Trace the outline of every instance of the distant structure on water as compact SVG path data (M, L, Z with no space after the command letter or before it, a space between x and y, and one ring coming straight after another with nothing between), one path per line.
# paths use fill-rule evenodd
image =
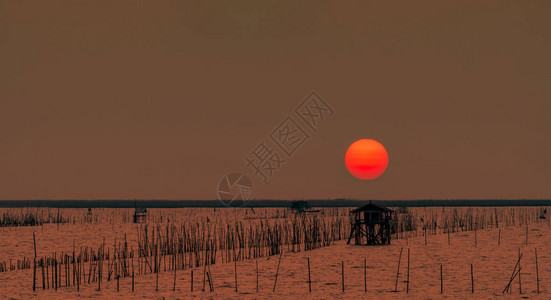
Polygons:
M135 211L133 217L133 222L136 223L141 223L146 222L147 214L147 209L145 208L139 207L135 207Z
M91 222L93 221L93 217L92 210L91 208L88 208L87 213L85 217L85 221L90 223Z
M393 211L385 207L379 206L371 202L368 204L350 211L353 216L351 220L351 232L347 244L349 244L353 236L355 237L355 245L379 245L390 244L391 236L390 223Z
M312 210L309 202L302 200L300 201L296 201L292 202L290 208L297 213L317 212L319 212L319 210Z
M540 214L539 218L542 219L546 219L547 213L547 208L542 208L540 212Z

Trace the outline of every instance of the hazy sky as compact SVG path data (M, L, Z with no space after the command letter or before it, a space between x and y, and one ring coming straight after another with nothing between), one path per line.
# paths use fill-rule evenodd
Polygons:
M163 1L0 1L0 199L153 199L213 199L219 179L230 171L245 172L254 182L256 198L368 198L391 199L438 198L551 198L551 1L459 1L334 1L217 1L213 2ZM333 108L334 116L319 123L316 133L304 127L310 137L265 185L243 159L280 124L313 89ZM390 162L386 173L375 181L361 181L351 176L344 166L344 153L350 144L360 138L372 138L381 142L389 152Z

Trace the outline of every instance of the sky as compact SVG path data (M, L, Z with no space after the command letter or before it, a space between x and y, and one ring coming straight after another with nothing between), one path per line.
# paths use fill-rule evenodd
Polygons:
M0 1L0 199L215 199L221 178L231 172L243 173L252 180L255 199L412 199L551 198L551 22L549 1L319 1L222 1L202 2L172 1ZM387 148L390 163L384 175L372 181L358 180L347 172L343 157L350 143L362 138L376 139ZM262 144L285 160L265 182L245 161ZM288 125L291 121L307 139L289 156L272 143L271 134ZM312 92L325 102L328 114L312 129L295 111Z

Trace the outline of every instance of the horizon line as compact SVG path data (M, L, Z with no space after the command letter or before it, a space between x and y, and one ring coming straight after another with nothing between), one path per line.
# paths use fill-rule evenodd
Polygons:
M290 207L291 203L298 201L307 201L313 207L358 207L371 201L383 206L394 207L459 207L482 206L486 207L521 206L551 206L551 199L421 199L399 200L361 199L353 199L337 198L335 199L307 199L293 200L271 199L257 199L249 200L236 207L251 208L274 207ZM234 207L236 206L226 205L220 200L194 200L190 199L182 200L150 199L99 199L95 200L85 199L41 199L37 200L0 200L0 207L39 207L62 208L133 208L137 206L151 208L211 208Z

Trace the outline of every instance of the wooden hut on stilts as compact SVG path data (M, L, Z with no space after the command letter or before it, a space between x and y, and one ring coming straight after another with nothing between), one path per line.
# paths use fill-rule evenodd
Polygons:
M370 201L368 204L350 211L351 216L351 232L347 244L349 244L354 235L356 245L379 245L390 244L391 234L390 223L393 211L387 208L375 204Z
M147 209L143 207L137 207L137 203L135 199L135 209L133 217L133 222L136 223L142 223L146 222L147 216Z

